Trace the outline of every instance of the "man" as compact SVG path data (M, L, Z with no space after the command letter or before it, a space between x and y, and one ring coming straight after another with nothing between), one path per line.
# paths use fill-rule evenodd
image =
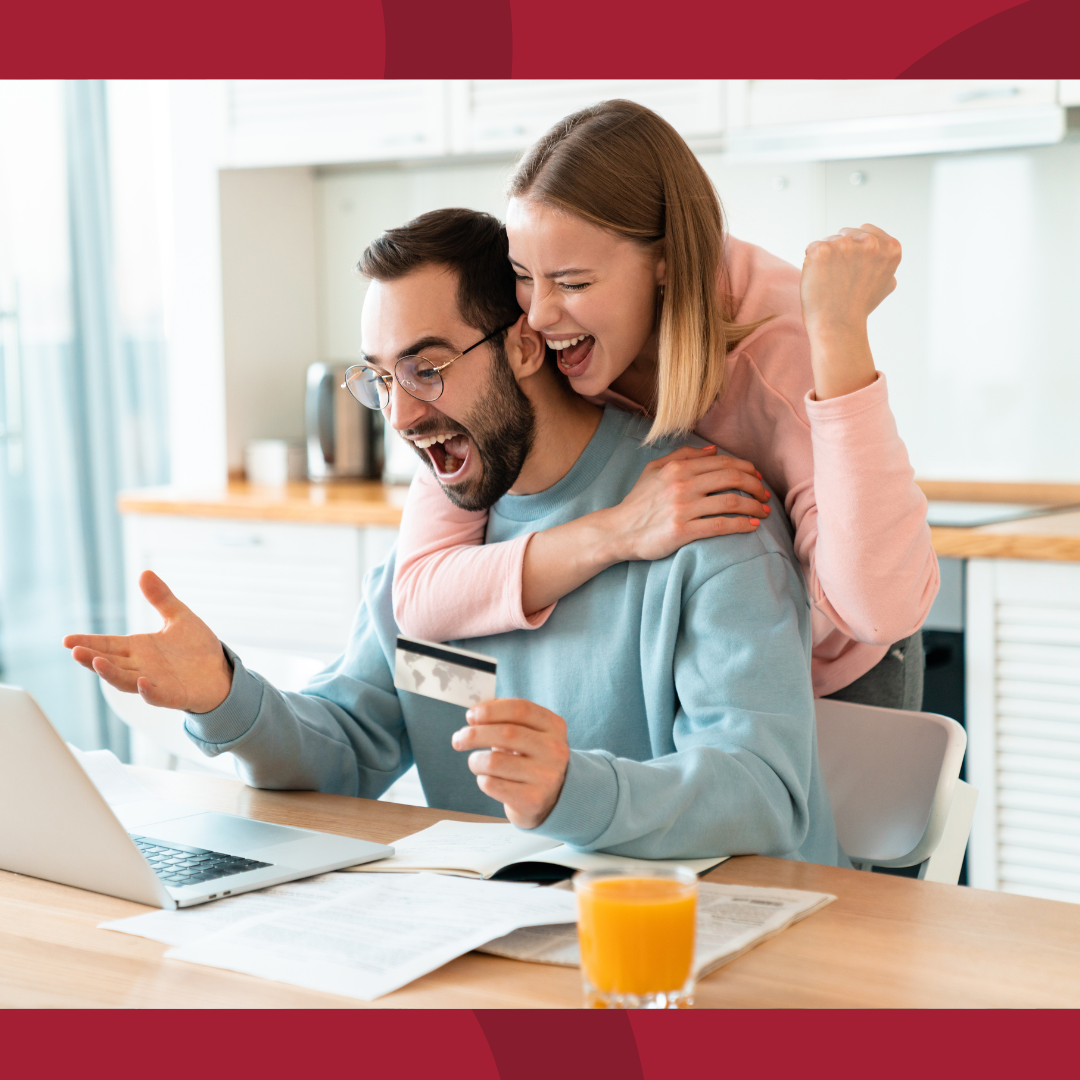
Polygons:
M299 694L282 693L254 674L151 573L140 579L144 592L166 620L162 632L128 638L69 637L75 659L123 690L140 692L149 703L188 711L187 732L206 753L233 752L251 785L377 797L415 761L432 806L506 816L518 826L582 848L667 859L757 852L832 864L843 862L817 760L809 661L810 625L807 599L782 514L775 514L753 533L691 543L665 560L614 565L563 599L542 628L455 643L497 657L500 699L472 708L463 727L461 708L394 688L393 557L370 572L346 653ZM603 411L571 391L517 306L504 230L488 215L459 210L430 213L374 242L360 264L372 279L361 317L367 388L460 506L489 509L488 541L512 538L621 501L649 462L671 451L670 444L643 445L648 422L610 407Z

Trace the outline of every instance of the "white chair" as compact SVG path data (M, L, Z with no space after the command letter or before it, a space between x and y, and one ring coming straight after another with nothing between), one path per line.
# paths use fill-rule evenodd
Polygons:
M966 746L966 732L955 720L936 714L890 709L819 699L816 703L819 760L833 810L839 842L857 868L920 866L920 879L957 884L978 792L958 777Z

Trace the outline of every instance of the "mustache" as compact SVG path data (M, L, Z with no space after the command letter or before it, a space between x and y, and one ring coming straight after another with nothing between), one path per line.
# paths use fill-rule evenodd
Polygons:
M412 439L425 437L430 435L446 433L461 434L471 438L470 433L463 426L445 418L433 417L400 432L401 436Z

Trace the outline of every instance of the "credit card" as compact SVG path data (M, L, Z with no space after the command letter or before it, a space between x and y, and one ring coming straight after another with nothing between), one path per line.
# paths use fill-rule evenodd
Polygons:
M445 645L398 635L395 656L395 670L394 685L398 689L468 708L495 697L497 661L492 657Z

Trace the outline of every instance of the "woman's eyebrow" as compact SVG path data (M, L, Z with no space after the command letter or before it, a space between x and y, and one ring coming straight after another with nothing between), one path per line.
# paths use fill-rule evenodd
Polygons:
M587 274L592 272L586 268L575 268L571 267L562 269L548 273L542 276L551 279L566 276ZM511 264L518 269L528 273L527 269L511 257L510 259Z

